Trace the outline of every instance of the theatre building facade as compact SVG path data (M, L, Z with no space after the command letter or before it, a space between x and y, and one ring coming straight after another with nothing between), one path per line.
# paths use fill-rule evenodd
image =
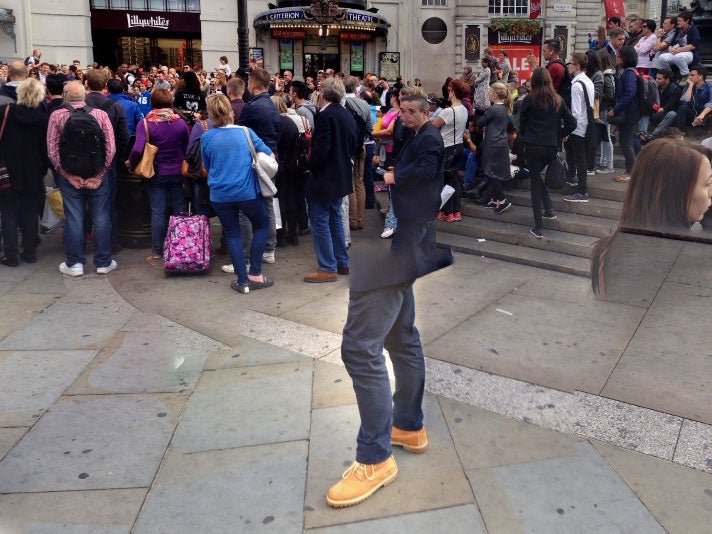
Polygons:
M298 79L328 68L354 74L373 72L393 80L399 75L410 81L419 76L428 90L439 88L446 76L459 75L467 64L477 71L484 47L508 50L513 69L525 78L528 74L523 58L531 52L540 54L543 39L558 38L567 53L587 50L588 40L607 16L633 14L660 19L662 0L431 0L167 0L0 0L0 59L27 57L35 47L43 49L43 59L53 63L67 63L78 58L84 66L94 61L114 67L121 63L181 65L185 62L212 70L224 54L234 68L238 66L238 17L243 12L250 58L271 72L291 70Z

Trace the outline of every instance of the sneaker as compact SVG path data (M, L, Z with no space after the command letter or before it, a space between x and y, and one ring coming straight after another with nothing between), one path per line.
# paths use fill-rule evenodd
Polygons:
M553 212L544 212L542 216L543 219L553 220L558 218L557 217Z
M443 221L445 221L447 217L447 216L444 212L440 211L439 213L438 211L437 219Z
M98 267L96 270L97 274L107 274L117 268L117 263L116 261L112 259L110 264L107 266L102 267Z
M274 264L276 260L275 256L275 252L264 252L263 255L263 262L270 264Z
M398 468L393 455L385 461L378 464L362 464L356 461L343 473L342 479L329 490L327 497L327 504L332 507L339 508L355 505L364 501L379 489L392 483L398 478Z
M381 232L380 237L386 239L392 237L394 233L395 229L386 227L382 233Z
M539 239L543 238L543 234L542 230L535 227L531 227L533 228L530 228L530 234Z
M607 173L612 173L614 172L614 168L612 167L606 167L600 166L596 169L596 173L602 174Z
M497 201L493 200L495 199L490 199L488 203L487 204L482 207L484 207L488 209L495 209L497 206Z
M685 87L689 84L687 84L688 76L690 75L682 75L679 80L678 84L682 87Z
M67 262L62 262L59 266L59 270L61 273L69 275L74 277L83 276L84 273L83 264L77 263L70 267L65 263Z
M424 453L428 450L429 444L428 437L425 428L423 428L417 431L408 431L392 427L391 445L396 446L400 446L409 453L420 454Z
M512 204L511 203L508 199L504 199L504 200L497 202L497 206L493 209L496 214L501 214L510 208Z
M566 183L565 181L566 185L567 185L571 187L576 187L578 186L578 182L576 178L575 177L573 178L567 178Z
M447 214L444 220L451 223L455 221L454 214Z
M589 203L589 195L586 193L574 193L576 194L563 196L563 200L568 202L585 203Z
M596 174L595 171L596 170L587 170L587 176L594 176Z
M458 222L462 221L462 216L461 212L455 212L453 215L453 222Z
M235 270L234 271L234 266L231 264L224 264L226 265L222 265L221 268L222 272L224 272L230 274L234 274Z
M248 294L250 290L250 289L249 285L243 285L239 284L238 280L234 280L231 284L231 288L239 293L244 294Z

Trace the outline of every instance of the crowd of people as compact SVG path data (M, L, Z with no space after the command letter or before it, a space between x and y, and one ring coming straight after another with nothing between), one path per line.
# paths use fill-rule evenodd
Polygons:
M53 66L42 62L39 48L25 62L15 61L0 68L0 208L3 248L0 264L10 267L37 261L39 209L49 176L62 193L66 218L63 234L65 257L58 270L71 277L84 275L86 243L93 239L95 272L105 275L118 267L114 255L120 252L116 196L118 170L135 171L149 146L157 149L153 177L146 181L151 212L151 265L162 262L169 215L188 211L219 219L223 231L219 251L231 257L221 270L237 275L230 287L240 294L271 287L275 281L263 272L263 264L275 263L278 247L299 246L299 237L311 233L318 268L302 278L309 283L335 282L341 276L351 276L348 316L342 342L342 358L354 383L361 421L354 462L327 494L327 503L335 508L356 505L398 478L393 445L419 455L429 449L422 408L425 368L420 336L415 325L414 280L452 263L452 253L435 247L436 220L454 224L462 220L462 200L470 199L500 215L513 206L506 192L515 179L530 179L534 237L543 238L543 220L556 218L546 181L546 170L563 149L568 165L566 202L588 203L587 176L613 172L613 138L617 136L625 158L625 171L612 179L629 184L619 229L593 249L593 290L602 295L621 282L615 275L634 233L683 235L704 218L712 203L712 151L681 140L687 127L701 125L712 110L712 91L699 61L699 41L690 18L682 13L677 20L667 19L658 35L653 21L631 21L629 34L612 19L586 53L574 52L565 62L558 39L543 43L544 67L530 55L531 77L524 82L512 68L506 51L485 50L478 73L468 66L458 79L448 78L439 93L425 93L419 80L390 82L371 73L359 78L327 69L301 82L288 71L272 75L258 66L233 70L225 56L211 73L184 64L183 68L119 66L115 73L101 66ZM351 234L366 227L365 209L374 209L377 175L391 198L381 238L392 239L391 246L365 256L352 268L349 251ZM278 161L276 203L254 172L255 153ZM655 76L661 99L651 114L640 109L641 73ZM385 346L393 362L397 390L392 394L383 353ZM195 154L201 156L197 174L184 170Z

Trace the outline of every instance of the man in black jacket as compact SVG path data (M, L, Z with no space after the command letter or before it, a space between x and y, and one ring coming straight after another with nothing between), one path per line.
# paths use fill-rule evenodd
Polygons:
M358 128L352 114L340 104L345 97L344 83L337 76L323 80L321 95L326 104L317 116L313 133L309 163L310 175L307 180L307 196L309 208L309 217L319 270L304 277L304 281L312 283L333 282L337 280L337 273L344 275L349 274L349 261L341 212L342 199L353 192L352 167L352 157L358 144Z
M651 115L649 120L655 128L646 141L646 142L663 136L667 128L675 124L678 109L680 105L680 101L682 94L682 88L677 84L672 82L672 72L668 69L661 69L656 76L656 80L660 95L660 104L657 110Z
M391 450L394 445L416 454L427 452L429 444L423 421L423 403L425 375L425 362L419 333L414 324L415 316L413 285L415 279L452 263L452 252L436 248L435 231L436 217L441 203L440 192L444 184L444 146L439 130L429 122L428 100L422 95L401 95L400 102L403 124L417 133L403 149L395 163L395 171L386 173L384 179L391 187L394 208L398 221L391 248L370 250L354 260L347 321L344 329L341 349L342 359L352 379L361 418L361 425L357 439L356 460L327 494L327 504L338 508L358 504L397 479L398 469ZM396 381L396 392L392 395L383 350L388 349Z
M277 153L278 138L281 125L281 119L277 106L271 101L268 91L270 83L270 75L266 70L259 68L254 68L249 74L248 86L249 92L252 96L249 100L244 96L247 103L243 108L237 124L251 128L273 152ZM273 202L269 200L264 203L267 209L269 224L269 231L267 243L263 257L263 261L270 264L275 263L276 240L276 223ZM252 231L248 219L241 213L240 222L243 238L243 244L246 249L245 257L249 259L249 248L252 238ZM238 68L238 73L242 70Z
M124 162L128 156L129 150L129 128L124 107L105 96L103 92L106 88L110 73L104 69L88 69L85 77L87 86L86 102L87 106L105 111L108 115L114 131L116 154L111 166L106 174L108 189L110 212L112 253L116 254L122 249L118 239L118 219L116 203L118 172L117 168L118 162Z

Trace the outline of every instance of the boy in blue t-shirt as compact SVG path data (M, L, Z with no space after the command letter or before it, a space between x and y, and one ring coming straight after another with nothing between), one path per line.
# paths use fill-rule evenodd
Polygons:
M143 81L137 79L134 83L134 92L135 100L144 117L148 115L152 110L151 101L151 97L152 93L150 89L153 82L147 81L145 86Z

